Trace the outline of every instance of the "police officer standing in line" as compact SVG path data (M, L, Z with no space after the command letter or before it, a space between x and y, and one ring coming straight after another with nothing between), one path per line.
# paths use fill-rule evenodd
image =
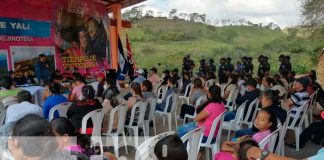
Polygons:
M243 56L245 57L240 58L242 59L242 68L244 75L250 74L249 73L249 63L248 65L247 57Z
M281 55L277 58L279 58L280 65L279 68L279 72L282 70L286 69L287 65L286 67L285 57L286 59L285 55Z
M258 60L260 64L259 63L258 73L258 77L261 79L263 79L263 77L269 74L270 69L270 65L267 61L268 58L266 56L260 55L258 58Z
M183 58L183 65L182 70L183 68L183 73L185 72L189 73L189 76L192 77L193 75L193 69L195 66L194 62L191 58L190 55L187 55L187 56Z
M226 60L225 58L221 58L220 61L219 70L218 68L218 73L219 83L222 84L227 83L228 81L228 71L227 67Z
M229 73L232 73L234 70L234 66L235 65L231 64L231 59L229 56L227 59L227 68Z
M252 61L253 60L252 57L247 57L247 60L249 68L249 74L253 74L254 67Z
M208 61L209 65L209 71L213 73L217 72L216 71L216 67L214 63L214 60L213 59L209 59L209 63Z
M205 76L207 72L206 60L205 59L201 59L200 62L199 72L203 73Z
M290 56L285 56L285 59L284 60L286 65L286 69L289 71L292 71L292 66L290 60Z

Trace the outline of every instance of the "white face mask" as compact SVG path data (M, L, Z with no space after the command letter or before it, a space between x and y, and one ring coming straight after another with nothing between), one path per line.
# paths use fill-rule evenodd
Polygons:
M104 90L108 89L108 85L104 84L106 85L103 86Z

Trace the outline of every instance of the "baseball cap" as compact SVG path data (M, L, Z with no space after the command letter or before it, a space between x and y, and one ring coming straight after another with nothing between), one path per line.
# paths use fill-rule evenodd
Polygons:
M257 85L257 81L255 79L251 78L247 80L246 83L243 84L247 86L248 85L250 85L256 87Z
M136 71L136 72L140 74L144 74L146 72L141 68Z
M296 79L295 80L295 81L301 83L305 89L309 83L309 81L307 77L301 77Z

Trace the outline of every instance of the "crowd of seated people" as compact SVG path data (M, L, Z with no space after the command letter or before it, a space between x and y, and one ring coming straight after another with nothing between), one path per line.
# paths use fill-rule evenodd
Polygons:
M63 95L62 88L67 86L57 78L53 77L53 82L47 84L48 92L42 105L33 104L32 95L28 92L17 87L17 78L14 74L2 80L0 94L1 99L10 96L17 96L17 104L13 104L7 107L5 123L0 129L1 135L23 136L33 135L38 136L57 136L56 140L50 143L57 143L57 147L51 153L59 151L71 151L79 157L90 157L86 147L83 142L75 141L70 137L79 137L82 119L85 115L94 110L104 108L108 114L106 114L103 123L103 132L107 130L109 114L111 110L119 105L127 106L126 125L136 125L140 110L136 110L133 124L129 124L131 116L131 110L138 101L144 101L152 97L157 98L153 86L167 86L167 90L161 102L156 104L156 111L170 111L172 103L172 97L168 107L166 98L170 95L184 93L186 86L193 82L189 99L190 104L182 104L180 116L182 119L185 114L197 114L193 122L187 123L183 126L179 126L178 131L179 135L172 135L160 141L155 147L154 151L158 159L186 159L185 145L179 142L180 137L194 128L205 127L202 142L206 142L213 121L225 111L224 121L229 121L235 118L237 107L247 101L246 106L250 105L255 99L260 98L260 108L255 117L248 118L253 124L252 128L243 129L236 132L237 142L224 142L222 151L216 154L215 159L238 159L242 156L257 157L257 155L251 153L250 149L259 153L257 144L277 128L277 122L283 124L288 116L293 116L298 108L310 100L310 96L316 91L320 93L315 101L323 106L323 91L316 81L316 72L312 71L306 76L299 78L294 78L295 72L283 68L290 65L286 59L277 74L271 75L267 68L260 68L259 77L253 77L253 66L249 57L245 57L242 66L233 66L230 58L222 58L218 67L211 61L201 61L198 75L191 74L193 67L187 67L180 76L177 69L163 71L161 79L158 74L158 70L153 66L148 76L144 69L137 69L137 76L130 84L127 96L123 95L117 86L117 81L101 74L96 75L99 85L95 88L89 84L86 78L77 72L68 86L68 95ZM318 145L324 134L319 128L323 128L323 121L313 122L300 134L300 148L304 147L309 140ZM9 137L7 141L14 157L20 159L24 157L43 156L43 154L37 154L30 151L25 146L28 142L18 139L14 141ZM61 118L58 112L54 112L54 119L49 123L49 112L54 106L67 102L73 102L67 112L67 118ZM226 111L225 105L229 99L231 93L238 88L239 93L233 102L236 106L233 111ZM162 155L163 145L171 145L173 150L168 151L167 158ZM209 87L205 88L205 82L214 78L221 80ZM207 95L207 101L198 106L194 106L198 98ZM27 73L23 75L24 82L33 83L32 79ZM87 135L91 134L93 123L89 121L87 127ZM25 123L35 121L30 128L24 128ZM172 157L176 152L183 153L182 157ZM267 65L265 57L261 57L262 65ZM113 159L113 155L106 153L105 155ZM288 146L295 147L295 143L288 144ZM214 76L218 69L218 78ZM118 115L113 118L118 122ZM112 126L117 129L117 122ZM216 133L213 137L213 143L216 138ZM47 155L51 155L47 151L43 152ZM252 137L246 140L247 135ZM290 111L290 115L284 110ZM244 115L248 112L246 108ZM34 127L38 125L43 128ZM242 145L242 149L237 148Z

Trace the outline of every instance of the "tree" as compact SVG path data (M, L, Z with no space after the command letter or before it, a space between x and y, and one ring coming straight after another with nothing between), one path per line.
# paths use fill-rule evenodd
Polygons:
M319 26L323 25L324 23L324 5L323 0L302 0L302 11L303 23L304 25L312 28L315 29Z
M122 14L124 15L122 15L124 19L128 20L132 20L142 18L142 12L144 5L140 5L142 6L137 6L133 7L129 10L127 10Z
M201 22L205 23L206 21L206 14L202 14L197 16L199 17L199 18Z
M188 15L187 13L180 13L179 16L180 19L186 20Z
M169 13L169 19L173 19L173 18L176 14L177 13L177 9L172 9Z
M191 13L189 16L190 21L192 22L196 22L198 18L198 15L200 14L196 13Z
M153 17L154 15L154 11L150 10L147 10L145 14L145 17Z

